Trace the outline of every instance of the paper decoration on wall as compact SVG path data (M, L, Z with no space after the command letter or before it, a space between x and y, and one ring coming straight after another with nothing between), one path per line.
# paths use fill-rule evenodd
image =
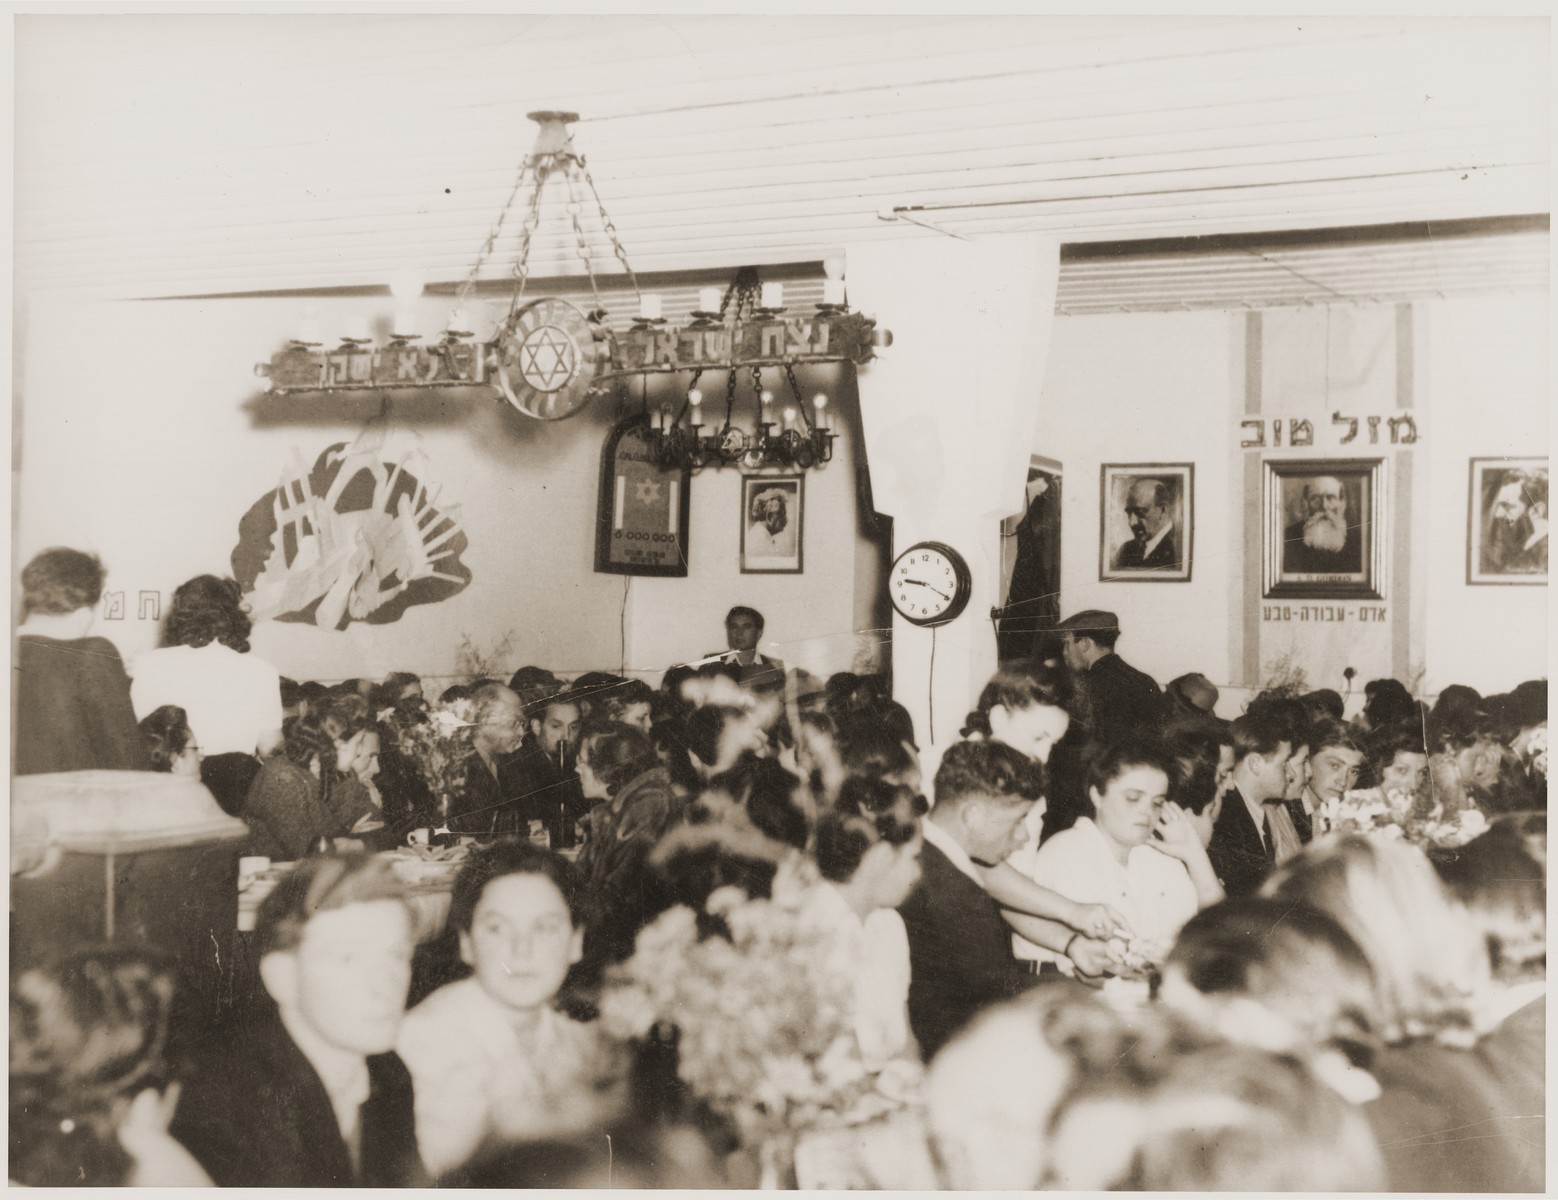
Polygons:
M361 439L351 445L340 442L327 448L309 469L296 448L277 487L260 498L240 520L238 544L232 552L233 574L243 588L254 618L313 624L323 629L342 630L353 621L381 624L397 621L409 606L438 602L464 590L472 574L459 559L469 544L459 522L457 505L438 506L441 488L427 489L425 456L418 450L386 463L380 445Z

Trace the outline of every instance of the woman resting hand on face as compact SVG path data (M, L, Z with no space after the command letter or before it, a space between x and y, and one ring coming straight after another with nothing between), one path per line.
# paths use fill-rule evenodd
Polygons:
M1072 900L1105 903L1124 914L1134 937L1111 940L1110 974L1140 978L1163 960L1180 928L1200 909L1223 900L1223 892L1194 824L1181 808L1167 800L1171 764L1156 748L1143 744L1123 743L1105 748L1095 759L1088 775L1088 794L1095 813L1043 844L1035 860L1036 874ZM1058 962L1062 971L1093 975L1096 961L1079 961L1067 954L1068 962Z
M1021 958L1033 958L1046 949L1058 951L1080 935L1073 949L1099 963L1109 940L1130 935L1127 917L1107 903L1081 902L1050 887L1033 868L1045 810L1042 796L1025 817L1025 843L1002 864L978 864L985 889L1001 905L1014 933L1014 952ZM1043 767L1070 725L1070 683L1062 670L1048 667L999 671L981 693L978 706L967 718L964 736L1004 742L1028 756L1035 765L1036 786L1042 787Z

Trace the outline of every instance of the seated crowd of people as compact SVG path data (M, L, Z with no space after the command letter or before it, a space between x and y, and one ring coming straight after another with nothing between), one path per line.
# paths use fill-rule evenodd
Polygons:
M76 947L12 980L10 1180L31 1185L216 1183L225 1186L754 1186L756 1150L677 1078L677 1044L707 1015L691 1009L637 1043L607 1033L602 1000L665 913L690 908L700 939L732 938L727 898L790 895L815 944L814 972L848 980L850 1036L866 1064L903 1063L913 1084L895 1110L854 1132L850 1183L886 1188L1321 1191L1544 1191L1545 1185L1546 680L1487 697L1457 685L1426 706L1394 679L1371 682L1356 717L1337 692L1270 688L1227 721L1216 686L1194 673L1161 686L1120 658L1114 614L1086 611L1061 622L1041 657L1002 665L925 780L914 722L880 676L842 673L822 682L752 654L754 610L732 611L731 653L667 671L659 686L601 671L565 680L538 666L428 692L417 676L296 685L248 653L248 624L232 582L200 576L174 595L163 645L126 673L111 643L87 635L103 572L91 557L63 549L42 554L25 571L17 772L113 767L197 775L252 832L247 852L297 864L263 901L252 938L259 984L218 1030L180 1026L175 969L148 950ZM421 946L404 885L376 851L426 832L467 846L443 933ZM1370 787L1423 817L1479 812L1487 830L1455 847L1326 832L1324 818L1344 796ZM469 714L469 754L452 793L409 750L410 733L456 702ZM365 849L322 853L338 837Z

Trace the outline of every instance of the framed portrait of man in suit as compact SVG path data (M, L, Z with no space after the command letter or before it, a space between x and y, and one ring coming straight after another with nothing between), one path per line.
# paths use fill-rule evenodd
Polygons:
M1106 582L1185 582L1191 578L1193 533L1193 463L1147 463L1143 464L1103 464L1101 469L1100 580Z

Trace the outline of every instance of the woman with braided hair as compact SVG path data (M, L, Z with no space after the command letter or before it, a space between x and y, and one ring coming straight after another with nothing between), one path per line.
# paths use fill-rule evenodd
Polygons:
M132 951L114 947L79 952L51 965L27 970L12 986L10 1005L9 1181L28 1186L211 1186L211 1181L190 1154L167 1133L179 1091L169 1056L169 1031L174 992L173 973Z

